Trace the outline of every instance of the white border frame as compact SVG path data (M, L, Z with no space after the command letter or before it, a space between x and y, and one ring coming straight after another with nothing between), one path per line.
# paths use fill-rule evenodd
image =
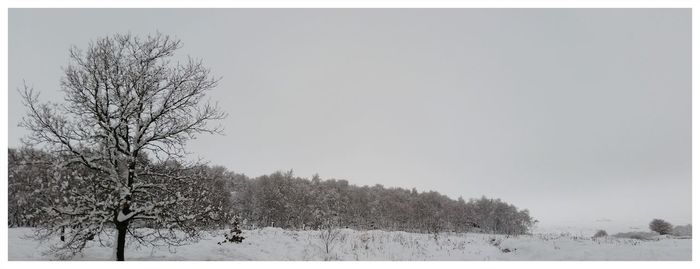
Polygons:
M612 0L568 1L505 1L494 0L458 1L442 0L426 1L410 0L406 1L394 0L376 0L298 1L264 0L225 1L207 0L192 1L178 0L106 0L102 1L88 0L5 0L6 7L0 14L2 37L0 47L4 53L0 54L0 59L5 63L0 68L0 78L6 90L1 96L3 107L0 111L0 146L3 150L0 156L0 197L0 222L7 224L7 171L8 119L7 108L9 87L8 82L8 8L14 8L290 8L469 8L693 8L699 6L700 1L677 0L657 1ZM476 266L488 268L500 267L537 268L581 268L591 266L610 268L622 266L629 266L636 269L666 267L699 268L700 262L695 261L691 262L497 262L484 262L319 262L157 262L132 262L125 266L136 266L201 267L275 267L282 266L294 268L325 268L329 266L337 268L355 268L359 266L377 268L388 266L392 267L423 268L427 266L437 266L448 268L463 268L467 266ZM8 262L7 225L0 229L0 263L3 268L13 267L90 268L95 266L117 268L125 265L111 262ZM698 200L695 196L698 192L698 184L693 184L693 223L698 224ZM692 110L693 140L698 137L699 131L697 121L700 111L694 105ZM698 20L692 19L692 39L694 52L698 45ZM693 242L693 258L699 260L697 238ZM696 143L692 143L693 157L700 149ZM700 167L698 159L692 158L693 169ZM692 98L694 104L700 103L697 95L693 93ZM694 79L698 77L697 69L693 68L692 73ZM697 60L696 53L692 53L693 67Z

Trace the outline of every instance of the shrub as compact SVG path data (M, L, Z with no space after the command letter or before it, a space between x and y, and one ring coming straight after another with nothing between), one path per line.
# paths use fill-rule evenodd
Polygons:
M670 223L665 221L661 219L655 219L650 222L649 226L650 230L651 230L658 233L662 235L670 234L673 228L673 227Z
M238 217L235 217L230 229L228 233L223 235L225 239L226 240L216 243L220 245L223 243L240 243L245 239L242 235L242 231L240 228L240 221Z
M688 225L680 226L675 226L672 231L671 234L675 235L676 236L681 236L688 237L692 236L692 227L689 223Z
M654 240L658 233L654 232L628 232L624 233L618 233L614 235L614 237L621 238L625 238L641 240Z
M598 230L593 236L593 238L605 237L608 236L607 232L604 230Z

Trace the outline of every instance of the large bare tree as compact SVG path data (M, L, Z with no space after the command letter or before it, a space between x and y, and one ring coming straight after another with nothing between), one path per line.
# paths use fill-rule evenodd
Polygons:
M64 69L61 88L66 95L63 103L39 103L39 93L25 85L21 92L28 111L21 124L32 132L24 141L31 146L46 148L61 156L60 169L88 169L90 173L60 173L53 180L56 190L65 192L65 198L44 208L52 217L42 226L43 236L55 236L58 232L65 241L55 249L73 255L83 250L87 241L97 238L102 242L103 233L114 227L116 232L116 260L123 260L127 233L142 244L179 244L197 235L194 223L217 217L221 210L207 200L206 189L196 182L199 174L196 168L186 169L180 163L169 160L181 160L186 154L185 143L200 133L220 133L222 128L209 126L210 122L227 116L214 104L205 99L206 93L215 88L218 81L200 61L189 57L177 60L173 55L181 46L181 41L159 33L144 38L128 34L119 34L94 40L84 50L74 47L70 49L70 65ZM133 223L156 229L143 229L129 228ZM149 158L160 160L157 166Z

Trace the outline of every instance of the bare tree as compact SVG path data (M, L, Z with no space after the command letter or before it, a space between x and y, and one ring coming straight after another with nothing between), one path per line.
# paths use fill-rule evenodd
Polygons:
M319 238L320 238L327 256L326 259L329 260L331 259L330 253L333 249L335 247L336 241L341 240L341 230L337 227L338 223L337 216L330 216L322 222L324 223L320 230Z
M197 174L180 165L163 165L156 167L145 161L147 155L167 164L166 160L178 160L185 156L185 144L197 134L204 133L216 134L221 132L221 127L209 127L209 121L222 119L226 116L216 105L204 100L205 94L217 86L218 79L213 78L201 61L190 58L179 61L173 61L174 52L181 47L181 41L159 33L142 39L129 34L101 38L90 43L85 51L75 47L70 49L71 64L65 69L61 84L66 100L62 103L39 103L39 94L26 84L21 92L28 111L21 124L32 132L25 140L28 145L44 147L63 157L61 167L81 166L92 171L90 177L75 175L70 179L79 183L65 186L71 198L48 207L57 221L46 223L43 235L47 236L65 230L69 234L65 243L57 250L70 250L70 255L82 251L86 241L103 232L105 224L112 224L116 231L116 260L123 260L127 232L142 244L178 244L183 242L180 238L194 238L197 234L187 222L203 219L217 212L212 206L193 211L193 206L205 203L195 190ZM145 235L136 233L136 229L130 229L130 223L137 221L151 223L149 227L164 228ZM69 182L64 178L56 181ZM183 236L176 231L185 231Z

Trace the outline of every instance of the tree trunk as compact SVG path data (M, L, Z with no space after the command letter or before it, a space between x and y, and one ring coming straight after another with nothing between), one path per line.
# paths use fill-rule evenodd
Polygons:
M119 213L117 213L115 217L116 222L116 227L118 232L117 239L117 244L116 255L117 261L124 261L124 255L126 236L127 231L130 220L119 221ZM130 189L134 181L135 175L135 171L136 163L135 161L136 155L134 155L129 164L129 167L127 181L127 185ZM127 195L123 204L121 210L124 215L127 215L131 212L130 207L130 203L131 199L130 195Z
M117 235L117 242L116 257L117 261L122 261L126 260L124 258L125 242L128 225L128 221L124 221L126 222L117 222L116 226L118 234Z

